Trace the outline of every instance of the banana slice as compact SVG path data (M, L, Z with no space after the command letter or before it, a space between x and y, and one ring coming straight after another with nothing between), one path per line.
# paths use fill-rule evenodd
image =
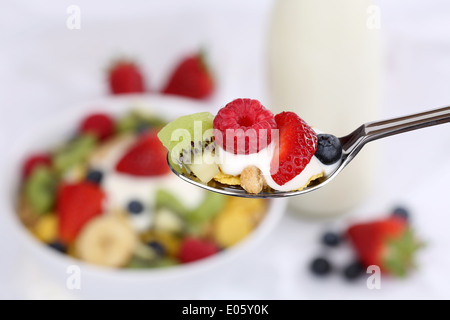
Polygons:
M126 265L129 261L137 245L137 236L126 220L114 215L102 215L92 219L82 230L76 241L75 246L76 253L82 260L99 265L111 267L120 267Z
M186 222L181 216L174 212L168 209L164 208L159 208L155 213L153 225L153 229L160 231L178 234L182 233L186 228Z
M71 168L64 172L63 176L63 180L68 181L66 182L76 183L81 181L85 179L88 169L87 165L84 163L80 163L71 167Z

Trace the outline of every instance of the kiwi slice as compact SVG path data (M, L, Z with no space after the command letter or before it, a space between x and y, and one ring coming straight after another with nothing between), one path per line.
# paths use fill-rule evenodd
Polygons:
M53 173L50 168L43 166L38 166L33 170L31 174L27 179L25 183L25 196L27 201L31 207L36 213L41 214L49 212L54 207L55 197L56 179Z
M151 129L152 128L162 128L166 123L165 121L155 116L146 114L138 110L132 110L126 114L117 121L116 128L117 133L133 132L137 132L142 127Z
M126 268L133 269L139 269L158 268L162 268L167 267L174 266L179 264L179 262L173 258L167 257L160 258L153 260L149 260L134 256L130 261L126 267Z
M185 231L186 227L186 222L185 218L189 213L189 211L175 195L168 191L163 189L156 190L155 199L155 211L154 215L153 228L156 230L170 232L176 234L181 234Z
M126 266L126 268L131 269L143 269L150 268L152 263L150 260L148 260L135 256L134 255Z
M177 213L182 216L186 216L188 214L188 210L186 208L178 198L170 192L164 189L158 189L155 194L155 205L157 209L164 208L166 208Z
M180 117L164 126L158 133L158 137L162 143L169 151L169 160L173 168L179 172L185 174L192 174L202 182L207 183L216 175L220 172L217 164L214 158L214 151L215 147L213 131L213 122L214 116L209 112L201 112Z
M166 257L162 258L155 260L151 266L153 268L162 268L174 266L180 264L176 259L169 257Z
M214 217L224 206L227 200L227 196L211 192L205 192L205 196L199 206L194 209L187 209L177 197L172 193L164 189L160 189L156 191L155 200L156 208L155 213L154 228L160 230L180 234L186 231L186 227L192 231L204 224Z
M97 144L97 140L94 135L88 134L83 134L78 136L67 144L58 149L54 152L52 162L54 166L58 173L63 173L75 166L78 165L86 160L88 156Z
M197 224L203 223L213 218L224 206L227 200L227 196L217 193L211 192L207 192L205 198L202 202L196 209L191 211L188 215L188 219L190 223Z

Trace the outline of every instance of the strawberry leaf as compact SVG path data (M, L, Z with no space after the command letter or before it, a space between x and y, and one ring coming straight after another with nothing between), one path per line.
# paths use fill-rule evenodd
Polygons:
M383 256L383 268L390 274L400 277L405 277L410 270L415 267L414 259L416 251L424 246L424 243L418 240L410 227L400 237L392 238L387 240L386 249Z

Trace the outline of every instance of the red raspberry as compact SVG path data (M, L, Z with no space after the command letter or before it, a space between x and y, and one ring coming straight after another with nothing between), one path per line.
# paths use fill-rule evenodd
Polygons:
M22 173L24 178L27 178L37 166L43 166L50 167L51 165L51 158L49 154L33 154L26 159L22 167Z
M95 135L100 141L104 140L109 137L114 133L115 128L115 124L113 119L109 115L101 113L97 113L88 116L81 122L79 131L83 133L91 133Z
M272 129L276 129L277 125L275 121L274 116L271 111L267 110L258 100L250 99L235 99L220 110L214 119L213 123L215 139L216 143L226 151L237 154L249 154L258 152L270 144L272 137Z
M273 180L279 185L283 185L301 173L314 155L317 148L317 136L313 129L303 120L296 114L292 112L283 112L275 116L275 120L278 126L279 132L279 144L274 154L271 165L271 172Z
M181 245L178 257L181 262L186 263L191 262L205 258L214 254L218 252L219 248L215 244L208 241L191 237L186 237L183 241Z

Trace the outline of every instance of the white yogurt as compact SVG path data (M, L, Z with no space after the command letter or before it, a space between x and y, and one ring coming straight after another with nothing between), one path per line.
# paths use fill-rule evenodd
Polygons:
M94 168L101 170L103 173L102 188L106 194L106 199L104 207L106 213L119 209L126 210L128 203L132 200L136 200L140 202L144 205L144 211L138 214L133 215L129 214L129 220L132 226L138 231L146 230L152 224L155 199L155 194L158 189L164 189L171 192L189 209L194 209L200 205L205 196L205 191L178 178L170 172L163 176L147 177L139 177L120 173L115 171L115 165L125 153L133 140L125 139L110 148L101 158L97 157L91 161L90 165Z
M131 200L136 200L145 205L145 211L138 214L129 214L129 221L136 230L141 231L145 230L152 225L155 200L155 194L158 189L164 189L169 191L175 195L188 209L194 209L199 206L204 198L205 194L203 190L188 183L178 178L174 175L170 173L160 177L137 177L119 173L112 171L103 173L105 174L102 184L102 187L106 194L107 200L104 208L109 211L119 208L126 209L128 204Z
M126 207L129 201L135 199L151 207L155 204L155 194L158 189L164 189L171 192L189 209L195 209L201 202L205 195L203 190L193 185L178 178L174 175L170 173L159 177L139 177L113 172L107 172L103 180L102 186L106 193L108 198L108 208Z
M249 154L236 154L228 152L218 145L216 145L216 158L220 168L223 173L235 176L239 175L248 166L255 166L260 170L265 179L268 186L274 190L283 191L290 191L299 189L307 184L311 177L321 174L326 176L332 173L337 167L340 162L330 165L322 164L314 155L308 164L300 174L296 176L291 180L282 185L277 184L272 178L270 171L271 163L275 149L276 144L273 140L268 146L257 153Z

